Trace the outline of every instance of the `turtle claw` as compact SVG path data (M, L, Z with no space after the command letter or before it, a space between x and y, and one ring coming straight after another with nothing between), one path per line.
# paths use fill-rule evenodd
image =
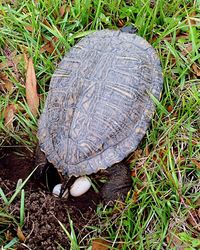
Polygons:
M77 177L71 176L73 177L69 177L66 175L65 174L64 179L62 183L61 189L60 191L59 198L65 198L67 195L69 187L73 184L76 178Z
M119 200L124 201L126 197L129 190L131 189L132 185L132 181L129 166L122 162L120 163L114 164L114 165L107 169L108 174L108 182L104 184L101 190L101 196L104 204L112 204L117 200Z

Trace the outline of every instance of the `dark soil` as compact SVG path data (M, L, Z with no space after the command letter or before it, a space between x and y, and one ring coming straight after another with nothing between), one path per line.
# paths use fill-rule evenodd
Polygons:
M69 221L69 216L73 222L73 226L77 237L82 238L85 234L94 236L95 232L91 233L88 226L93 226L98 224L98 218L95 212L97 204L101 201L99 195L92 190L90 190L85 194L78 198L69 197L68 200L54 197L47 189L44 183L38 183L32 176L25 187L25 223L22 229L23 234L26 238L24 242L20 244L17 249L33 249L48 250L60 249L58 245L59 244L65 249L69 249L69 240L60 225L58 221L60 221L70 233L71 231ZM12 194L15 189L17 182L20 178L24 180L31 172L34 168L34 155L22 148L18 149L13 150L9 149L0 152L0 179L1 187L8 196L12 195ZM9 207L9 211L17 218L19 218L20 198L16 198ZM16 229L11 226L8 230L12 237L16 237ZM89 244L90 237L88 236L84 243L85 246ZM2 202L0 198L0 207L2 206ZM1 230L1 224L0 226L0 232Z

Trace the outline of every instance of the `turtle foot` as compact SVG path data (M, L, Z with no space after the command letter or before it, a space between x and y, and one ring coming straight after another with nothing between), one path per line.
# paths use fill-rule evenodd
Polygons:
M107 170L108 182L104 184L101 190L101 195L104 203L107 204L112 204L117 200L124 201L126 197L128 192L132 186L132 181L129 166L122 162L115 164L109 168Z
M69 189L71 185L75 182L76 178L77 177L71 176L73 177L69 177L66 175L65 174L64 179L62 183L61 190L59 196L61 199L62 197L65 198L66 194L65 196L66 192L69 192Z

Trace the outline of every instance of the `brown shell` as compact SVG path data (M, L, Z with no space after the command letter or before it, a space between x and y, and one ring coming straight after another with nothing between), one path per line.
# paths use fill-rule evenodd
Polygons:
M154 95L158 100L162 89L163 81L159 59L151 45L142 38L134 34L125 33L120 31L103 30L95 32L84 38L70 50L60 63L51 80L50 87L44 110L40 118L38 134L40 146L45 153L48 160L56 167L65 174L78 176L93 173L111 166L113 164L121 161L133 151L134 151L143 137L149 125L150 120L155 109L154 104L150 95Z

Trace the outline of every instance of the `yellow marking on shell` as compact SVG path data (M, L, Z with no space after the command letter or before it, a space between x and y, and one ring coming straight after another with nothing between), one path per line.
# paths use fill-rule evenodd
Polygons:
M108 86L109 87L117 92L118 92L130 98L132 98L132 94L131 94L126 91L124 91L118 88L114 87Z
M139 134L145 134L145 130L139 127L137 128L136 128L135 132Z
M121 59L125 59L133 61L137 61L137 58L133 57L120 56L116 56L116 58Z
M74 45L73 48L83 49L83 46L78 45Z
M152 113L152 111L148 109L145 109L144 112L146 116L151 117Z
M59 71L58 73L54 73L54 77L69 77L71 75L69 74L64 73L63 75L62 71L59 75Z

